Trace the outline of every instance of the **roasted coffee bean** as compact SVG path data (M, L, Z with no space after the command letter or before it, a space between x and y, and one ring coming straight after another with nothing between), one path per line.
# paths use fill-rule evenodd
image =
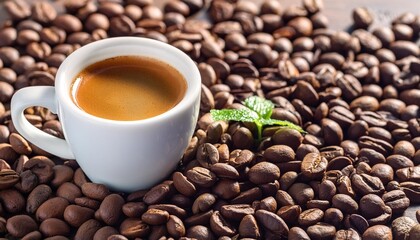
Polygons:
M51 237L61 235L61 236L65 236L69 235L70 231L70 228L66 222L60 219L56 218L50 218L46 219L40 224L39 229L42 234L46 237Z
M307 226L314 225L322 220L324 216L324 212L321 210L316 208L312 208L304 211L299 215L298 222L301 226Z
M88 197L98 200L102 201L105 197L109 195L110 193L109 189L104 185L102 184L98 184L87 182L82 185L81 184L81 189L82 193Z
M411 228L415 226L416 224L416 222L410 218L406 217L400 217L392 221L392 227L393 237L396 239L408 239Z
M82 197L82 191L74 184L70 182L66 182L59 186L59 187L56 192L56 195L65 199L72 203L74 202L76 198L81 197Z
M94 210L93 210L89 208L76 205L68 205L64 211L64 215L63 216L65 221L69 224L74 227L79 227L86 221L92 218L93 218L94 214Z
M307 234L302 228L298 227L291 227L288 234L288 239L293 240L299 240L297 239L304 240L309 240L310 238Z
M240 194L240 187L238 182L234 180L227 179L223 179L219 181L218 181L212 189L213 193L217 195L219 197L223 199L232 199L236 197Z
M54 197L47 200L40 205L36 211L36 218L38 221L42 221L47 219L50 218L63 218L64 212L69 203L66 199L59 197Z
M371 25L373 21L373 17L369 10L365 8L355 8L352 15L355 27L358 28L367 28Z
M304 158L301 165L301 173L306 177L310 179L314 179L321 178L324 174L325 170L326 172L328 162L325 157L322 156L318 153L308 153Z
M374 225L376 226L369 227L363 234L362 239L378 239L389 240L393 239L392 236L392 232L390 228L384 225Z
M74 238L76 240L92 239L95 234L101 227L101 223L98 221L94 219L90 219L82 224L77 230L75 235Z
M289 231L289 229L285 222L284 222L282 218L275 214L265 210L257 210L255 214L257 221L258 222L273 233L279 236L287 236Z
M119 219L122 214L122 207L124 204L124 200L120 195L116 194L110 194L104 198L98 210L100 216L102 221L104 221L106 224L111 225L115 224Z
M319 240L324 239L328 239L333 238L336 232L336 228L334 226L324 223L319 223L308 227L307 232L307 233L311 239Z
M253 215L247 215L242 218L242 219L239 226L238 231L240 235L241 236L247 238L245 237L252 238L256 238L260 237L260 231L255 218Z
M347 195L343 194L336 194L332 199L332 206L339 209L344 213L355 213L358 209L359 207L356 201L351 197Z
M303 183L295 183L289 188L288 192L292 197L298 204L302 205L311 200L314 198L314 192L312 188L308 185Z
M38 229L37 223L36 223L34 219L27 215L15 215L7 220L7 223L6 228L8 232L9 233L14 237L20 238L25 236L27 234Z
M280 177L280 169L275 165L271 163L267 162L262 162L257 164L250 168L249 173L248 171L249 180L255 184L263 184L272 182Z
M218 236L231 236L235 235L236 231L236 229L231 226L230 225L222 216L219 211L215 211L211 216L210 221L210 226L212 231Z

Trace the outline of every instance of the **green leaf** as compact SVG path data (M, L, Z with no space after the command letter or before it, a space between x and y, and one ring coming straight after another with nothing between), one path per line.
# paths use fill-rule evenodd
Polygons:
M283 120L271 119L260 119L261 123L264 125L274 125L283 126L292 129L294 129L300 132L301 133L307 133L301 127L292 123L288 121Z
M265 99L257 96L251 96L246 99L243 103L245 106L254 111L260 116L260 118L266 119L270 119L274 105L271 101Z
M253 122L259 119L259 117L257 113L247 108L242 108L244 109L228 109L216 110L214 109L210 110L211 115L213 119L213 120L217 121L221 120L226 121L232 121L249 122Z

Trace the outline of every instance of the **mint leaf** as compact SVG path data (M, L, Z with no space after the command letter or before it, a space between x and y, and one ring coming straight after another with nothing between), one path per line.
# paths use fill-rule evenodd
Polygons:
M259 121L264 125L275 125L282 126L299 131L301 133L307 133L301 127L292 123L288 121L283 120L271 119L260 119Z
M277 125L296 130L303 134L306 133L301 127L294 124L290 122L270 118L274 107L274 105L271 101L261 98L257 96L251 96L246 99L243 103L245 106L245 108L239 109L228 109L216 110L214 109L210 110L211 115L214 121L218 121L220 120L227 121L250 122L255 123L257 130L258 140L261 140L262 136L262 132L263 126L268 125Z
M251 122L252 122L256 121L259 117L257 113L247 108L242 108L244 109L231 109L213 110L215 109L210 110L211 115L213 119L213 120L217 121L221 120L228 121Z
M274 105L271 101L261 98L257 96L251 96L246 99L243 103L245 106L254 111L262 118L265 119L269 119L271 116Z

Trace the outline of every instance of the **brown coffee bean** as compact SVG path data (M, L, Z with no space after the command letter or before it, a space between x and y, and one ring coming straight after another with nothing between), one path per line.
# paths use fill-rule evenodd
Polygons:
M15 28L10 27L6 27L1 30L0 31L0 46L8 46L13 44L17 37L17 32Z
M139 219L133 218L127 218L121 223L119 231L123 235L130 238L142 237L146 237L147 235L150 231L150 227Z
M106 239L110 236L116 234L118 234L118 231L113 227L109 226L105 226L96 231L96 232L93 237L93 240L97 240Z
M50 23L52 21L56 18L57 14L56 10L53 5L48 2L36 2L32 7L32 19L33 19L38 22L46 24L46 23Z
M109 26L111 34L116 36L127 35L131 34L134 30L135 29L135 25L133 21L128 17L123 15L119 16L117 16L110 19L110 26Z
M145 194L143 200L145 203L150 205L159 203L163 200L170 195L173 190L173 184L163 183L162 184L156 185Z
M120 195L116 194L110 194L104 198L98 210L101 218L106 224L110 225L114 225L119 219L122 214L122 205L123 207L125 201L124 200Z
M26 211L31 214L35 213L39 206L43 204L51 195L52 197L52 192L51 188L48 185L42 184L35 187L28 196L27 198L26 207Z
M12 147L18 154L29 155L31 154L32 150L28 143L21 135L14 133L13 133L9 136L9 140Z
M17 20L21 20L26 18L30 16L31 14L31 10L30 5L26 2L22 0L17 0L15 1L6 1L4 4L5 9L6 11L12 19Z
M248 173L249 179L249 180L255 184L263 184L272 182L280 177L280 169L275 165L271 163L267 162L262 162L257 164L256 164L252 167L250 169Z
M148 209L141 217L142 221L145 223L152 225L158 225L165 224L169 219L169 214L167 211L158 209Z
M76 205L68 205L65 210L63 216L65 221L69 224L74 227L80 227L83 223L92 218L93 218L94 214L94 210L93 210L89 208Z
M81 190L84 195L93 199L99 200L100 201L104 200L104 198L110 194L110 190L104 185L103 184L99 184L87 182L81 186Z
M188 237L200 239L209 239L214 240L215 238L214 234L210 231L210 229L204 226L200 225L197 225L187 229L187 231L186 236Z
M327 118L323 119L322 119L321 123L323 130L324 139L327 145L332 145L343 140L343 132L340 126L334 121Z
M85 240L92 239L96 232L102 227L100 222L94 219L91 219L85 222L78 228L74 237L75 240Z
M373 21L373 17L369 10L366 8L361 7L359 8L355 8L353 11L352 15L355 27L358 28L367 28L371 25Z
M226 179L221 179L216 183L212 189L212 192L218 196L223 199L232 199L236 197L240 194L240 187L238 182L234 180Z
M8 169L2 169L0 172L0 189L7 189L19 182L20 178L20 177L14 170Z
M133 218L138 218L146 211L147 207L143 202L127 202L122 206L122 210L124 214L128 217Z
M324 212L321 210L316 208L312 208L304 211L300 214L298 219L298 223L303 226L308 226L313 225L319 222L323 219L324 215Z
M269 212L265 210L257 210L255 214L258 223L262 224L263 226L272 232L281 236L287 236L289 229L285 222L284 222L282 218L273 213Z
M218 236L231 236L235 235L236 231L236 229L231 226L222 216L219 211L215 211L211 216L210 221L210 226L212 231Z
M301 169L302 174L306 177L310 179L314 179L319 178L323 176L326 170L328 162L325 157L322 156L318 153L308 153L304 158L302 162Z
M226 205L222 206L220 212L224 218L230 219L238 221L242 219L244 217L249 214L254 214L254 210L250 205L246 204L238 204L234 205Z
M240 236L246 238L246 237L251 238L259 238L260 236L260 231L255 218L253 215L247 215L243 217L240 223L238 230Z
M59 186L56 192L56 195L63 198L67 200L71 203L74 203L76 198L82 197L82 192L78 186L70 182L64 182L63 184Z
M310 239L306 232L303 229L299 227L292 227L289 231L288 235L288 239L292 240L296 240L300 239L301 240L308 240Z
M332 199L332 206L339 209L344 213L355 213L358 209L359 208L357 202L350 196L343 194L336 194Z
M61 14L63 15L59 15L54 19L53 24L56 27L64 30L69 33L81 31L83 27L81 22L79 19L72 15L68 14Z
M37 156L30 158L24 165L24 169L26 170L30 170L38 177L39 183L46 183L50 181L53 177L54 173L53 169L54 165L55 165L53 161L46 157L42 156Z
M335 233L336 233L336 229L334 226L324 223L319 223L308 227L307 232L310 238L318 240L331 238L334 237Z
M199 167L195 167L192 169L187 171L186 174L187 179L198 185L202 187L211 187L216 181L216 175L207 169L205 168Z
M48 218L40 224L40 232L46 237L50 237L59 235L66 236L70 233L70 228L67 224L67 223L60 219L56 218Z
M69 203L66 199L59 197L54 197L47 200L40 205L36 211L36 219L39 221L43 221L49 218L58 218L62 219L63 217L64 212Z
M38 228L37 224L34 219L27 215L16 215L12 217L10 217L7 221L7 223L6 227L8 232L9 233L14 237L20 238L24 236L33 231L37 230Z
M416 222L410 218L408 217L399 217L392 221L392 229L393 235L395 239L406 239L409 237L410 229L416 225Z
M389 240L393 239L392 236L392 232L390 228L386 226L382 225L374 225L376 226L369 227L363 234L362 239L368 239L366 240L374 239L378 239Z
M99 209L100 205L100 202L96 200L91 199L87 197L79 197L74 199L74 203L78 205L83 207L87 207L92 209L95 210Z
M175 172L173 175L173 179L175 188L181 193L187 196L193 196L196 192L196 187L180 172Z
M284 145L275 145L266 149L264 153L264 157L269 161L274 163L281 162L286 162L291 161L295 159L295 153L291 147Z
M186 230L184 225L181 219L174 215L171 215L170 214L169 219L166 224L166 228L167 228L169 234L174 237L177 238L184 236L186 234Z
M288 192L297 203L302 205L311 200L314 198L314 192L312 188L308 185L303 183L295 183L289 188Z
M73 178L74 173L73 169L67 166L63 165L57 165L53 167L54 173L54 177L51 181L51 184L55 187L57 187L61 185L65 182L68 182L72 180Z

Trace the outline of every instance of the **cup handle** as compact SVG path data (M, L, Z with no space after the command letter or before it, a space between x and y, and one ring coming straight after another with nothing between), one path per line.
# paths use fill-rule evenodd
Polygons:
M65 159L74 159L74 156L68 144L65 140L56 137L46 133L32 125L28 121L24 116L24 110L29 107L36 106L41 106L49 109L51 112L56 113L57 109L54 87L48 86L37 86L35 87L26 87L19 90L14 94L11 103L11 115L13 123L18 132L25 138L42 149L55 155Z

